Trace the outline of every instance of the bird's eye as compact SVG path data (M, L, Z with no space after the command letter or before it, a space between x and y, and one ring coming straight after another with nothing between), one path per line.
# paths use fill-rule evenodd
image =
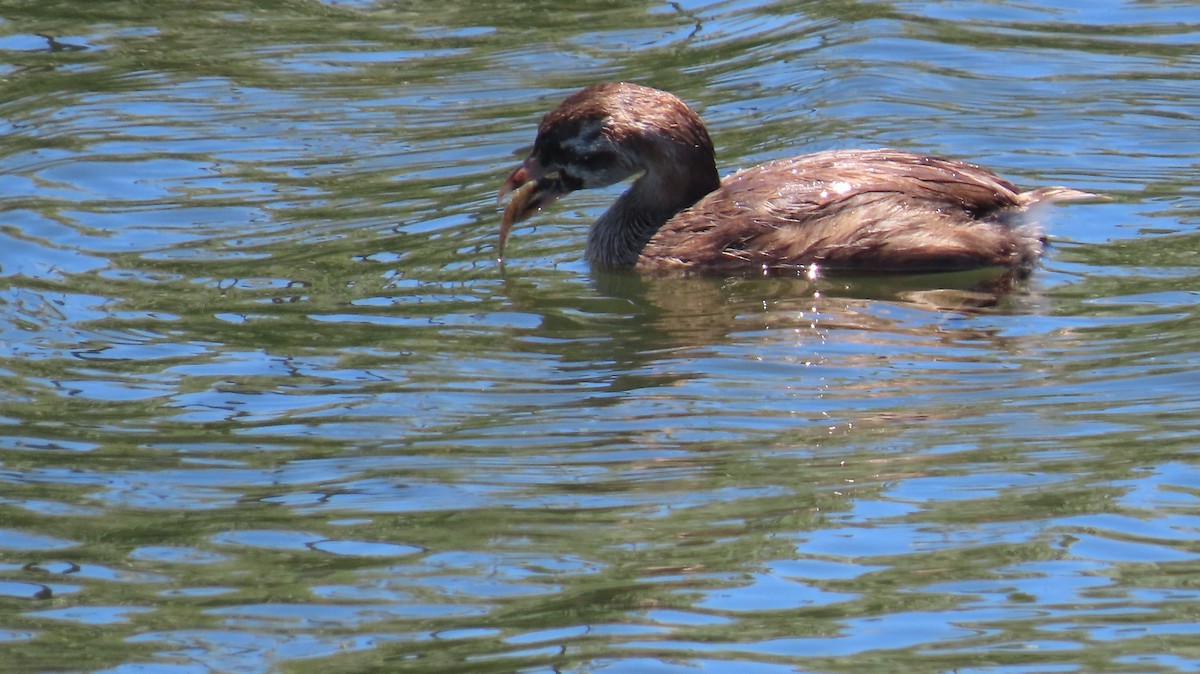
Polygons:
M594 148L600 146L602 142L602 127L589 125L581 130L577 142L580 147Z

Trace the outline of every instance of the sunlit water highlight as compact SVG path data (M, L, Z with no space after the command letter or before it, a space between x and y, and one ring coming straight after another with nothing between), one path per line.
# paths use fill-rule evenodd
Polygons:
M356 671L693 672L895 671L964 672L1175 672L1200 670L1200 468L1199 194L1200 16L1194 3L739 2L518 4L265 1L249 4L5 3L1 27L0 180L0 644L11 671L179 672ZM615 192L577 193L514 231L503 273L494 262L499 213L493 197L547 108L581 85L609 78L643 82L678 92L708 119L724 171L815 149L894 145L978 161L1025 185L1066 184L1113 198L1044 212L1053 245L1042 269L1001 297L965 291L963 279L640 278L591 272L579 259L587 226Z

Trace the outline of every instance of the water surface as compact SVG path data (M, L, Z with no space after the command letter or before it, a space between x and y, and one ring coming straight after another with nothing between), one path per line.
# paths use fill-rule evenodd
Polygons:
M1043 2L400 3L266 1L250 3L0 3L0 128L0 645L13 672L366 672L1169 672L1198 671L1200 366L1199 5L1189 2ZM708 119L723 171L816 149L891 146L969 158L1026 185L1065 184L1112 197L1043 214L1053 244L1042 269L999 297L964 291L963 279L645 278L592 272L580 259L586 228L620 189L575 194L515 230L504 271L496 266L497 188L530 143L541 113L583 84L620 78L674 90Z

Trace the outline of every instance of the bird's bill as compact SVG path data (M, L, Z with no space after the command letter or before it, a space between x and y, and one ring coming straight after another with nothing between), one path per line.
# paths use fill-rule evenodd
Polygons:
M504 211L499 236L498 252L500 261L503 261L505 244L513 224L524 220L569 192L556 172L548 174L538 161L534 157L530 157L508 177L498 194L498 201L511 193L511 198Z

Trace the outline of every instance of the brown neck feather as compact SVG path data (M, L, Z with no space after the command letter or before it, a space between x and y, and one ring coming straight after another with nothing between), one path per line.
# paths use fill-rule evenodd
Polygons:
M647 162L647 169L590 228L585 257L594 266L616 269L633 267L645 246L661 226L682 210L692 205L720 185L711 145L694 145L684 148L674 147L672 151L659 156L657 161Z

